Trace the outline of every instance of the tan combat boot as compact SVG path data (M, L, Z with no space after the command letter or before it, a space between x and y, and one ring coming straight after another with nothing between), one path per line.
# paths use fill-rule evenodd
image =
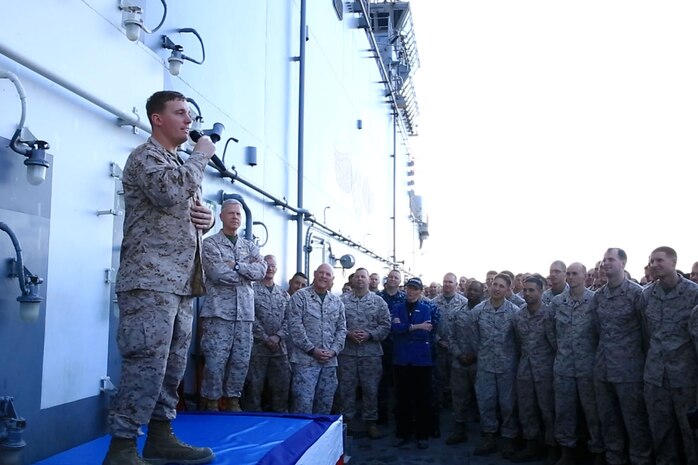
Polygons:
M230 412L242 412L242 409L240 405L240 398L238 397L225 397L224 400L224 410Z
M148 465L148 463L142 460L140 456L138 455L136 445L136 439L120 438L112 437L108 452L103 462L103 465Z
M219 400L217 399L209 399L202 397L201 400L201 409L205 411L219 411Z
M367 421L366 424L366 432L367 436L371 439L379 439L385 437L385 434L381 433L376 424L375 421Z
M149 464L156 465L164 465L172 463L189 464L203 464L211 462L215 457L211 449L206 447L195 447L182 442L174 436L170 421L151 420L148 426L148 432L146 442L143 451L143 457Z

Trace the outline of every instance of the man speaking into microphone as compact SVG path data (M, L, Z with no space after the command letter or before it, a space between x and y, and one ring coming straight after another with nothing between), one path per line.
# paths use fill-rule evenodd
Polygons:
M209 463L215 457L210 448L195 447L182 443L173 435L170 421L175 418L178 399L177 388L185 371L192 330L192 298L204 294L201 235L213 226L213 214L199 202L205 167L216 151L209 136L199 138L190 157L184 162L177 154L177 147L188 139L191 121L185 95L172 91L161 91L151 95L146 104L147 114L152 127L152 136L129 155L122 176L125 204L123 236L116 287L119 310L118 345L122 360L119 388L110 408L108 423L112 440L103 465L134 465L176 463L198 464ZM148 423L148 431L142 459L137 453L136 442L139 426Z

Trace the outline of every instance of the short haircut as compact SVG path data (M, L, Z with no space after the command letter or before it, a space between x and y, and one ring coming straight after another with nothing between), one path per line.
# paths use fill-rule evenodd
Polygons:
M500 278L508 283L508 285L510 288L512 284L512 280L510 276L506 274L502 273L498 273L492 280Z
M268 259L272 259L276 260L276 257L274 255L270 254L268 254L263 257L265 261L270 260Z
M467 288L469 288L474 285L479 286L480 290L484 290L484 284L481 282L475 279L474 279L467 284Z
M515 276L512 271L506 270L504 270L499 273L504 274L505 274L509 276L511 279L513 283Z
M367 275L369 275L370 277L368 270L366 268L360 267L355 270L355 272L350 276L353 276L360 271L365 271Z
M665 253L668 257L674 260L677 260L677 255L676 251L672 248L667 246L660 246L652 251L652 254L661 252Z
M558 266L560 267L562 272L566 272L567 271L567 267L565 263L563 261L559 260L556 260L550 264L551 269L554 266Z
M619 258L624 264L627 263L627 255L626 253L623 249L615 247L617 248L608 248L606 252L607 253L609 253L615 250L616 251Z
M178 91L158 91L151 95L146 102L146 110L149 121L152 123L151 118L153 114L162 112L165 108L167 102L175 100L182 100L186 101L186 97Z
M291 280L296 279L294 278L299 277L306 280L307 281L308 279L306 275L302 272L298 271L292 276Z
M486 275L487 276L493 275L497 275L498 273L498 272L494 270L491 270L487 272Z
M223 201L221 205L221 210L225 209L226 206L231 205L238 205L242 208L243 206L241 202L239 200L235 199L228 199L224 201Z
M535 275L530 276L524 280L524 283L534 283L541 290L545 287L543 279L539 276Z

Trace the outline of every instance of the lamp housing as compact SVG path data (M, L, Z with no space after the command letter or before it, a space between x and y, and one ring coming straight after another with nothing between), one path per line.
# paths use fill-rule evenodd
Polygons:
M134 42L139 40L141 31L144 27L142 16L142 9L138 6L131 5L122 7L122 25L125 29L126 35L129 40Z

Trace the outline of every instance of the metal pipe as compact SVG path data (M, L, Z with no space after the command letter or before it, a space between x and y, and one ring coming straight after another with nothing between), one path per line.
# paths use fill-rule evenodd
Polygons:
M26 119L26 95L23 87L20 81L17 76L13 73L9 71L5 70L0 70L0 79L7 79L11 81L15 86L20 99L21 107L21 113L20 120L18 124L17 129L21 129L24 127Z
M305 103L305 67L307 16L307 7L306 0L301 0L300 11L299 58L299 93L298 116L298 155L297 190L297 205L299 210L303 209L304 201L304 110ZM296 247L297 260L296 261L296 270L300 270L302 266L303 224L302 214L298 213L297 218Z
M143 123L138 115L132 113L128 114L113 106L83 89L73 84L27 57L15 52L5 45L0 42L0 54L1 54L42 76L110 113L118 117L124 126L125 125L136 127L150 133L150 127Z
M5 231L9 235L16 253L16 271L18 280L22 295L26 295L30 293L25 281L25 276L23 259L21 246L17 237L10 227L5 222L0 222L0 230Z
M392 209L392 243L393 247L392 262L396 262L396 212L397 182L397 120L399 116L397 112L393 112L393 176Z

